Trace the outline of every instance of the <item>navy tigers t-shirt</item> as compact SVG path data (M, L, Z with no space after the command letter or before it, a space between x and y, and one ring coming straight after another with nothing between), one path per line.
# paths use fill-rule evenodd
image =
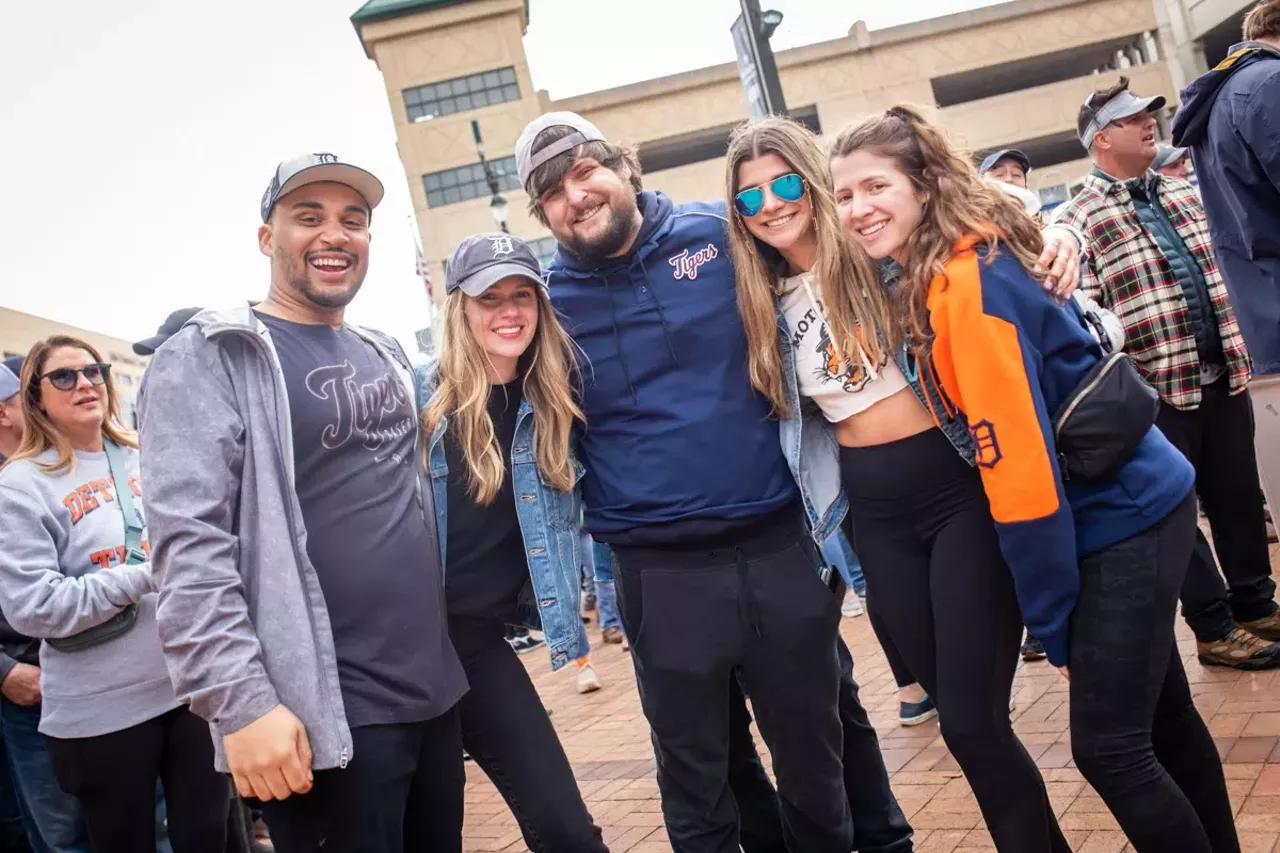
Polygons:
M344 704L349 726L414 722L432 719L453 707L468 685L447 632L438 548L427 527L417 489L416 414L413 399L376 349L350 329L294 323L258 313L270 331L283 370L291 413L297 492L307 533L306 549L324 592L335 643Z

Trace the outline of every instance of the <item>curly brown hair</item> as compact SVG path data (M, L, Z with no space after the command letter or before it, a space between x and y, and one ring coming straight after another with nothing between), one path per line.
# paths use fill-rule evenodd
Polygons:
M915 107L900 105L848 127L839 133L829 153L833 160L863 149L894 160L925 199L922 220L908 241L901 286L897 295L899 313L904 319L911 347L920 357L928 354L932 342L927 303L930 287L937 276L945 276L945 265L952 255L957 241L976 234L985 240L988 264L995 259L998 246L1013 256L1030 272L1044 247L1041 232L1021 206L979 176L968 153L951 145L941 129L927 121ZM830 299L849 297L831 294Z

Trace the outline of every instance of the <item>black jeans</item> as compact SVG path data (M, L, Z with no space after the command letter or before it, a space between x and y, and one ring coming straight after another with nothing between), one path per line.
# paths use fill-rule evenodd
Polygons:
M652 729L665 822L674 853L732 853L739 848L738 810L728 785L730 681L736 669L752 702L762 736L770 748L779 788L784 838L792 853L849 853L853 831L843 784L841 719L838 711L840 669L835 647L841 604L817 575L822 562L801 515L789 513L762 522L748 535L712 546L680 548L615 547L615 579L621 616L631 645L642 706Z
M535 853L607 853L600 829L594 824L580 793L570 765L549 718L523 664L504 637L504 626L498 621L450 619L450 635L465 670L471 690L459 701L463 746L497 787L520 825L526 845Z
M313 788L309 793L260 804L276 851L280 853L426 853L461 853L465 775L457 707L436 719L418 723L362 726L352 729L353 757L347 768L315 771Z
M94 737L67 739L46 737L59 787L80 801L94 853L134 853L156 849L156 780L162 781L166 803L168 836L174 853L224 853L231 792L230 780L214 770L214 752L208 725L183 706L124 730Z
M854 828L853 850L863 853L909 853L912 849L912 830L892 792L875 730L859 700L858 687L853 678L853 659L842 638L837 640L837 650L841 665L840 710L844 739L843 759L845 786ZM740 813L740 843L744 853L785 853L786 849L780 821L776 793L761 763L750 732L751 718L736 679L732 683L730 711L730 766L729 783Z
M938 706L942 736L969 781L997 849L1003 853L1070 852L1057 823L1040 772L1011 728L1008 704L1023 628L1011 575L1004 561L978 471L962 460L941 431L934 429L890 444L841 450L842 471L869 594L903 659Z
M1204 388L1201 405L1196 410L1180 411L1162 401L1157 419L1159 428L1196 469L1196 491L1209 523L1223 575L1203 534L1196 528L1194 545L1181 591L1183 617L1200 641L1211 642L1225 637L1239 622L1266 618L1276 610L1263 501L1255 451L1253 411L1247 391L1230 396L1228 377Z
M1222 768L1213 741L1194 704L1175 641L1175 608L1194 538L1197 511L1190 495L1173 513L1148 530L1081 561L1081 592L1071 621L1070 717L1073 758L1082 774L1104 800L1138 853L1236 853L1240 850Z

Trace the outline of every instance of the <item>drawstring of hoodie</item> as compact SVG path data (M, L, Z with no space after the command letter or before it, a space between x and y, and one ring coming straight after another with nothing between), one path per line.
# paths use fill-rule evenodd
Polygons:
M655 304L663 330L664 338L673 362L673 366L679 367L679 361L670 335L669 328L657 290L648 272L647 267L637 255L635 262L639 264L644 275Z
M613 335L621 366L629 391L634 402L638 402L636 391L628 368L624 350L621 343L619 328L616 315L616 308L612 299L610 278L606 273L604 277L606 293L606 299L609 305Z
M611 290L611 277L607 273L603 277L605 282L606 296L609 306L613 335L621 367L633 402L638 401L637 394L629 369L621 340L621 336L616 314L616 309ZM645 278L661 323L664 337L674 368L680 366L663 308L656 289L647 269L641 258L637 255L628 269L628 275L637 263Z

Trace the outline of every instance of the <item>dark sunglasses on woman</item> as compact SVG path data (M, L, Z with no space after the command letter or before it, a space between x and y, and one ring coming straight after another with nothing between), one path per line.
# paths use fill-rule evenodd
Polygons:
M775 197L785 202L798 202L805 192L804 180L797 173L788 173L775 178L767 184L748 188L737 193L734 198L735 209L743 216L750 217L757 215L763 209L765 196L765 185Z
M78 369L65 367L52 370L42 375L42 379L47 378L55 389L63 391L71 391L76 387L79 375L83 374L86 380L93 386L101 386L106 383L110 372L110 365L105 363L93 363Z

